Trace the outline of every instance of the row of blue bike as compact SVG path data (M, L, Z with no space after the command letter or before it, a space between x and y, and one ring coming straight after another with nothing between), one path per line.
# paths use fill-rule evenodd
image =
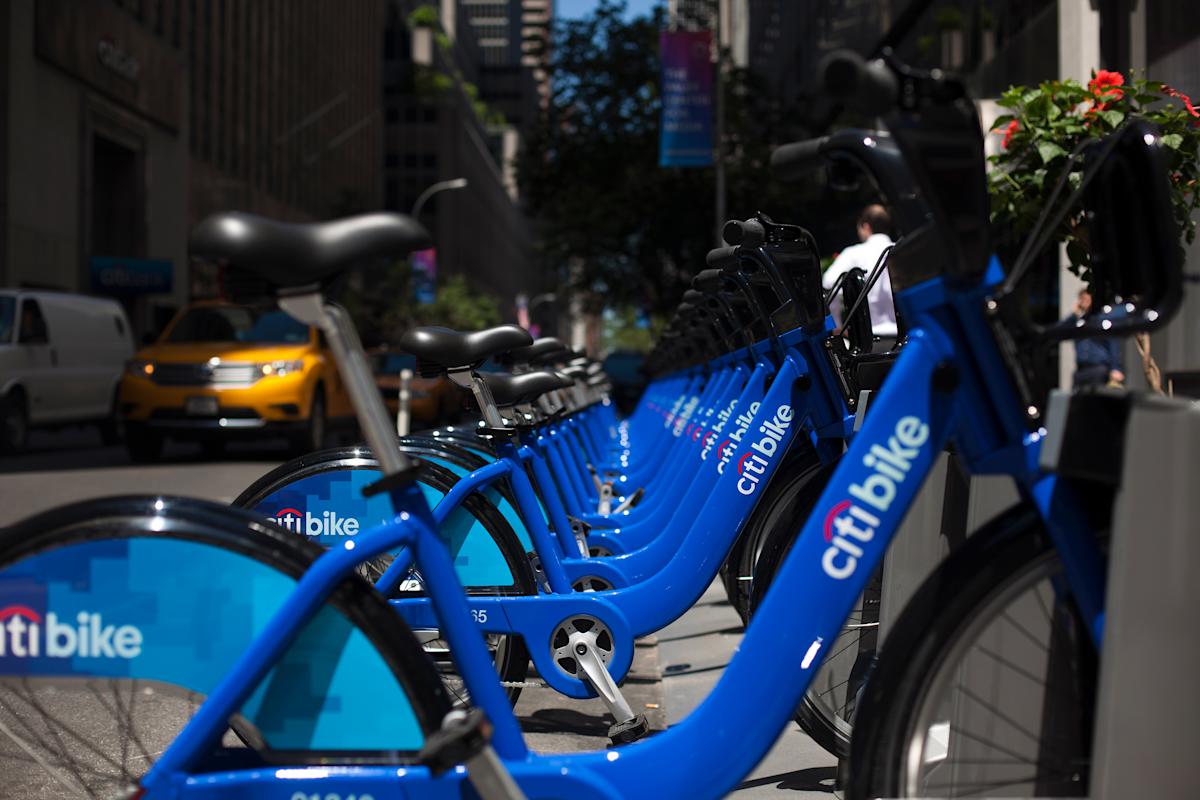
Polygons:
M228 506L179 497L133 496L87 501L40 514L0 533L0 797L375 799L390 797L720 797L739 785L793 718L844 763L846 796L1086 796L1097 663L1102 652L1110 485L1063 471L1045 444L1064 417L1049 414L1050 379L1040 354L1067 337L1125 335L1167 323L1181 300L1181 262L1167 190L1166 154L1155 129L1134 123L1072 155L1083 180L1064 184L1023 247L1004 267L991 250L982 135L973 102L952 77L839 53L825 68L828 90L882 118L887 130L847 130L777 150L772 167L785 180L833 163L868 175L893 211L901 236L872 272L851 271L839 285L846 321L835 329L813 235L760 214L731 222L646 363L652 380L630 416L617 416L602 369L581 353L512 325L474 332L419 327L402 340L424 375L445 375L475 397L479 424L396 437L347 313L324 296L331 279L372 258L401 256L430 244L414 219L387 213L301 226L230 211L205 220L191 234L192 255L227 265L227 292L277 306L325 334L353 401L367 445L311 453L271 471ZM622 693L637 640L679 619L718 578L747 625L742 644L709 697L680 724L653 734ZM1020 499L957 546L900 610L880 644L880 572L884 555L923 484L947 450L970 475L1008 476ZM1027 316L1027 276L1050 232L1075 210L1092 232L1092 288L1105 309L1075 326L1038 326ZM604 702L613 718L606 751L539 755L527 747L512 705L531 686ZM897 297L900 343L878 341L863 299L885 266ZM1011 639L1033 643L1025 659L1005 655ZM1079 398L1057 396L1065 415Z

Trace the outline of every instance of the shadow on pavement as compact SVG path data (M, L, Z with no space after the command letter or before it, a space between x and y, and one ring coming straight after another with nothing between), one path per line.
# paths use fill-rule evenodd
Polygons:
M608 714L598 716L582 713L573 709L538 709L528 715L519 717L519 722L523 731L527 733L569 733L579 735L596 737L607 741L609 727L613 724L614 718Z
M749 780L738 785L735 790L742 790L776 784L775 789L797 791L818 791L833 794L835 790L836 767L815 767L798 770L791 772Z
M715 630L704 629L681 635L668 637L661 637L657 640L662 643L674 642L714 635L725 635L740 634L744 633L745 627L739 624Z

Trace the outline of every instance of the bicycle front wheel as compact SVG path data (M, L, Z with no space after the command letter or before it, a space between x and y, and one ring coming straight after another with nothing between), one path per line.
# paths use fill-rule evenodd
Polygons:
M104 499L56 509L12 527L0 539L0 798L128 798L248 647L254 645L321 549L247 513L200 501L161 497ZM218 741L194 754L188 773L276 764L411 762L451 706L436 671L407 627L364 581L348 577L306 623L239 708L230 710Z
M1097 655L1065 584L1061 560L1046 539L1035 511L1018 506L976 533L925 581L889 634L861 703L852 748L848 797L1079 797L1087 795Z

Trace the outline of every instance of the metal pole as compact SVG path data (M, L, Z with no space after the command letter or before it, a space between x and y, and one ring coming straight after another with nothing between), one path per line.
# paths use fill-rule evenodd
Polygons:
M436 183L426 188L417 199L410 214L414 219L419 218L419 215L425 203L436 193L446 190L454 190L464 188L468 186L468 180L465 178L457 178Z
M398 405L396 425L398 435L405 436L409 433L411 422L410 406L411 400L411 384L413 376L413 371L407 368L401 370L399 374Z
M723 155L723 145L725 122L724 86L723 73L723 54L721 38L722 12L727 0L721 0L714 22L715 31L716 57L714 88L715 94L715 129L714 156L715 178L715 246L719 247L724 244L722 231L726 215L726 176Z

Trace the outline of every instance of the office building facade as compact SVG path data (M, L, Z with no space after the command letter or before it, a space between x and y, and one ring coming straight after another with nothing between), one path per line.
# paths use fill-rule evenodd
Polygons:
M253 2L13 0L0 5L0 250L0 285L41 287L114 296L122 300L139 332L155 330L195 289L185 246L190 225L212 211L235 208L291 219L314 219L379 208L382 183L378 173L382 136L380 48L384 1L370 0L343 7L272 0Z

